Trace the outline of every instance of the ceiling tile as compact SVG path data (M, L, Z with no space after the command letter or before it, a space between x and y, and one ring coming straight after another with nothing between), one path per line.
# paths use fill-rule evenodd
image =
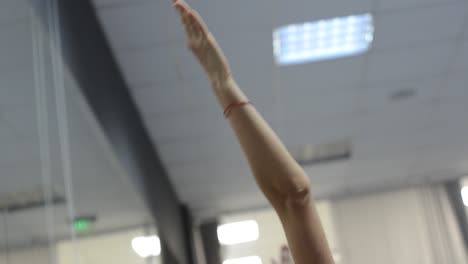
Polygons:
M204 111L194 111L190 112L186 112L179 114L167 115L160 118L147 118L149 128L153 134L153 138L157 143L161 142L172 141L177 139L181 140L189 138L195 138L200 137L214 133L227 133L229 128L226 124L222 114L218 112Z
M167 42L174 39L183 40L183 29L179 20L177 21L169 1L138 1L131 4L117 5L117 8L102 8L98 9L100 19L103 26L113 48L117 50L122 49L130 49L147 48L150 46Z
M274 16L274 21L277 26L294 23L300 23L308 21L312 21L337 17L346 16L354 14L361 14L370 12L372 9L373 0L349 1L330 0L317 2L318 1L311 1L305 0L295 1L293 5L289 2L280 0L275 0L275 5L270 5L273 11L269 11L268 14Z
M464 39L464 40L468 40L468 27L465 27L465 30L463 35ZM468 2L466 5L468 6Z
M332 88L329 87L342 87L348 89L352 89L362 83L365 71L365 56L355 56L357 57L346 58L291 66L284 66L279 68L276 76L277 77L282 90L284 90L286 94L290 91L296 91L295 94L299 95L305 92L316 91L322 93Z
M420 46L383 52L374 52L370 55L367 76L368 81L372 83L379 81L415 79L435 74L439 74L448 69L449 58L455 43L449 42Z
M2 0L0 3L0 31L2 30L3 26L11 22L14 22L20 20L28 20L30 16L29 10L30 10L28 1L24 0Z
M156 84L139 88L133 90L133 95L141 111L146 116L155 117L166 114L180 114L186 112L198 111L219 110L219 108L213 96L207 81L201 81L193 80L192 82L182 81L177 81L170 84Z
M359 95L358 103L359 111L372 112L381 111L385 111L386 109L406 107L419 102L429 101L430 100L436 98L441 91L445 79L445 75L441 74L437 76L429 76L425 79L395 81L379 82L369 84L365 89L361 89L358 91ZM406 91L415 93L407 98L393 99L393 96L401 92L405 92Z
M274 7L270 1L266 0L257 0L257 1L241 0L236 1L224 0L210 1L198 0L187 1L194 9L198 11L205 21L212 32L216 35L233 32L257 32L266 29L271 31L273 15L272 10Z
M353 137L357 129L357 123L355 119L351 116L332 117L320 119L308 118L285 120L281 127L281 138L288 147L294 148L308 144L325 144L337 141L338 140L344 140Z
M151 84L170 83L179 79L176 71L176 67L174 63L174 56L169 45L159 45L148 49L143 49L129 52L125 52L117 55L120 66L127 81L133 87L145 86Z
M460 49L458 55L455 56L455 61L451 63L453 63L453 69L456 71L464 71L468 70L468 39L460 43Z
M237 186L243 187L251 185L255 186L255 181L253 175L249 169L244 157L238 153L239 154L238 158L230 161L230 158L215 160L201 160L196 162L172 166L170 170L174 183L181 187L186 187L192 189L202 189L204 184L212 186L217 186L227 192L233 192L234 190L229 188L230 184L234 184Z
M33 73L31 68L23 68L25 69L20 69L9 71L0 72L0 87L2 87L0 90L0 108L10 107L15 106L19 107L20 106L28 108L26 109L31 109L32 114L35 110L35 93L34 78Z
M376 0L378 4L377 3L379 11L380 10L397 9L407 9L417 7L429 6L433 5L434 6L441 5L454 2L459 2L455 0Z
M336 185L340 186L340 183L345 183L347 178L350 176L350 162L346 161L342 162L338 162L325 164L320 164L309 166L304 167L304 169L307 174L311 179L314 185L319 185L317 186L326 185Z
M148 2L152 0L92 0L93 4L98 8L104 9L105 8L114 8L137 3Z
M312 124L315 121L330 119L331 120L338 117L343 117L355 111L357 105L356 88L354 87L346 87L340 88L332 87L328 87L328 91L317 92L312 89L309 91L295 91L293 88L289 89L287 93L283 92L282 102L284 110L284 120L292 120L307 123L309 120Z
M225 135L220 135L213 131L211 134L199 138L174 141L170 142L171 143L158 144L157 147L163 157L167 165L172 166L176 164L182 164L198 162L208 160L214 161L220 158L224 159L231 158L232 163L236 158L238 159L242 157L241 151L237 141L233 133Z
M0 62L0 74L4 74L12 70L29 66L33 64L31 28L29 21L20 21L18 22L12 23L7 26L0 26L0 33L2 37L0 39L0 56L2 59Z
M440 5L432 7L403 10L399 12L394 12L378 14L375 19L375 35L373 49L376 50L392 48L415 44L419 44L419 46L424 46L428 43L435 42L446 39L453 39L459 36L463 29L464 18L466 13L463 2L446 5Z
M435 142L440 141L440 132L436 128L443 124L440 122L444 119L442 110L430 103L416 103L403 106L389 108L384 111L375 111L366 115L361 116L358 120L358 124L361 130L354 135L353 141L355 148L355 157L358 159L407 159L417 154L417 152L432 146Z

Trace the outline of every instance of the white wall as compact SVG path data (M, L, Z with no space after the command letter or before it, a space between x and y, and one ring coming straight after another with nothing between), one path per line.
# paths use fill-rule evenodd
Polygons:
M57 247L57 254L58 264L100 264L104 263L121 264L148 264L147 260L140 257L135 253L131 247L131 240L135 237L140 236L144 236L144 231L141 229L135 230L80 239L75 242L68 241L60 242ZM152 259L152 264L157 264L161 263L160 258L157 257Z
M330 245L333 251L336 263L349 264L412 264L416 263L427 264L463 264L468 263L465 250L452 208L443 187L439 186L431 186L362 196L330 202L320 202L316 205ZM279 220L273 210L263 210L261 211L225 216L220 219L222 223L254 219L258 222L260 230L260 237L258 241L232 246L224 246L222 254L224 259L255 255L261 256L263 263L269 264L273 258L279 260L280 248L287 243Z
M337 231L339 235L342 252L343 263L350 264L395 264L412 264L416 263L433 264L466 264L466 254L452 210L445 193L442 187L433 187L411 189L365 196L334 202L333 207Z
M222 255L224 259L256 255L261 257L264 264L271 263L272 258L273 259L279 260L281 247L287 244L286 238L283 231L281 224L274 210L269 209L253 212L248 212L240 214L222 216L220 223L225 223L249 220L256 220L259 226L260 236L258 241L232 246L222 246ZM329 202L319 202L317 205L317 209L321 218L330 246L336 251L338 251L337 244L332 212Z
M10 251L7 257L6 253L0 254L0 264L32 264L30 263L39 264L46 264L53 263L49 261L49 247L36 247L27 249Z
M105 263L120 264L160 264L161 260L159 256L148 260L140 257L135 253L131 247L131 241L134 237L146 235L142 228L137 230L125 231L78 239L76 242L66 241L61 241L56 244L57 264L101 264ZM0 253L0 264L50 264L55 263L49 259L50 252L48 247L37 247L20 250L9 251L8 258L5 253Z

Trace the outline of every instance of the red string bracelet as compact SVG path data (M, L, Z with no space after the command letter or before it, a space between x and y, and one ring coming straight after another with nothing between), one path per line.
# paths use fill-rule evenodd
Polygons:
M238 102L232 103L226 107L223 113L224 113L225 118L229 118L228 117L232 109L240 106L249 105L249 104L251 105L253 104L249 101L240 101Z

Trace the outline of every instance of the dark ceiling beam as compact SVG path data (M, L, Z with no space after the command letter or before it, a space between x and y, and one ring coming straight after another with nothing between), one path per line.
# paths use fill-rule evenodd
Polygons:
M157 223L158 233L163 244L163 255L165 263L192 263L190 251L186 242L192 236L185 231L184 223L190 222L185 219L189 214L183 212L181 204L170 182L167 174L144 125L143 121L115 59L98 19L94 8L90 0L54 0L59 3L58 11L64 60L82 91L119 159L144 195L148 206ZM49 9L45 5L49 0L33 0L32 2L46 26Z

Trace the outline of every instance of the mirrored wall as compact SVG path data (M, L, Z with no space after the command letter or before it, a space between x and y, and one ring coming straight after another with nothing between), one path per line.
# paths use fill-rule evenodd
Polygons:
M132 180L120 165L95 118L63 61L56 1L1 0L0 6L0 166L3 170L0 174L0 264L99 263L160 263L161 248L153 220Z

